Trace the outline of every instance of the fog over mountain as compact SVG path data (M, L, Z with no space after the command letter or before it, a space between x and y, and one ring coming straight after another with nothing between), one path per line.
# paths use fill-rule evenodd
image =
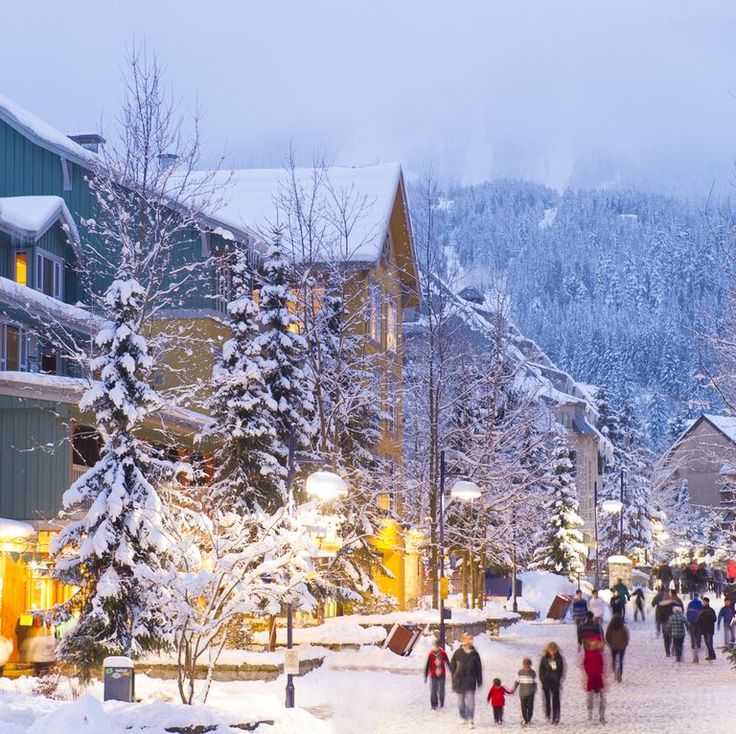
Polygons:
M0 86L4 93L64 130L97 129L101 116L109 124L120 94L119 73L126 45L143 42L166 63L169 80L187 108L198 104L204 113L205 165L212 165L224 150L232 166L278 165L291 141L304 160L316 151L341 164L401 160L410 176L431 162L448 183L471 183L502 177L530 179L556 188L629 186L702 199L714 184L719 195L730 190L736 121L736 69L732 31L736 24L736 5L726 0L703 0L696 3L673 0L550 3L545 0L446 2L412 0L339 3L333 1L248 3L225 0L214 3L132 0L114 5L82 0L68 3L42 0L3 6L4 39L0 49Z

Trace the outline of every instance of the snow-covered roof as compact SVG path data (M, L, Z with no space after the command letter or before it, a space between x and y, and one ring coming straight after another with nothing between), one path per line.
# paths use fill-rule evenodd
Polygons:
M0 376L0 393L46 401L76 404L87 389L94 383L88 379L38 373L11 371L1 371ZM154 420L159 418L166 424L171 424L201 432L210 425L212 419L208 416L176 405L166 405L151 416Z
M51 323L58 323L62 325L81 332L90 334L95 333L105 324L105 320L83 308L65 303L26 286L0 276L0 305L5 305L17 308L41 319L46 327Z
M79 234L75 223L63 199L57 196L16 196L14 197L0 197L0 229L21 238L36 241L42 237L52 225L61 220L66 226L74 244L79 242Z
M39 146L66 158L84 165L94 159L94 154L71 140L68 136L0 93L0 120L2 120Z
M349 167L336 166L323 169L297 168L293 170L293 179L297 188L308 197L315 191L328 207L333 193L336 198L348 197L351 208L355 209L357 204L362 206L350 233L346 260L357 262L373 262L380 256L398 188L401 181L401 166L396 163ZM278 202L287 197L292 181L292 169L277 168L273 169L244 169L232 171L203 171L198 174L212 185L222 184L222 193L216 209L211 215L212 219L220 222L226 227L250 231L259 236L266 234L272 226L285 223L287 213Z
M736 443L736 416L727 416L712 414L703 414L702 417L713 425L731 441Z
M35 535L35 531L32 525L21 521L4 518L0 518L0 539L11 540L31 537Z

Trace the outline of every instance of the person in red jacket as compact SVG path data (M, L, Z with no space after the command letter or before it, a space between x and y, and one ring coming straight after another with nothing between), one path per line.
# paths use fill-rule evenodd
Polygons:
M494 723L498 725L503 724L503 716L505 704L505 698L506 694L513 694L513 691L506 688L502 685L500 678L494 678L493 684L488 693L487 699L490 703L492 707L494 716Z
M428 655L425 666L424 675L425 684L429 676L430 682L430 703L433 710L444 707L446 672L449 666L449 660L446 652L440 645L439 639L435 639L434 644Z
M585 636L583 643L584 650L583 667L586 677L586 683L588 718L592 721L595 697L598 696L599 702L599 723L605 723L605 704L603 672L604 668L603 649L604 645L602 636L595 634Z

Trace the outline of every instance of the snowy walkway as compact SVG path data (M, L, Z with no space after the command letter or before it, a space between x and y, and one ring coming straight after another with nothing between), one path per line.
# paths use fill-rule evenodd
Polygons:
M483 659L484 677L483 695L476 698L476 730L497 730L492 721L492 712L485 701L485 692L493 677L500 677L503 683L510 686L524 656L532 657L536 670L542 648L553 638L561 647L569 668L563 690L561 729L628 733L661 731L684 732L694 726L711 734L733 731L733 708L736 703L736 673L722 656L713 663L692 664L688 649L686 662L677 665L672 658L665 658L661 639L655 639L652 619L630 625L632 641L626 655L623 684L608 683L607 724L603 727L588 722L580 661L576 653L575 630L572 624L520 624L506 631L499 640L484 641L479 648ZM335 733L396 734L444 734L449 731L466 731L459 723L453 694L449 698L444 711L434 712L429 709L428 692L420 676L379 672L349 672L321 669L296 682L298 703L323 714L330 712ZM504 730L521 732L518 696L507 698ZM535 701L535 715L532 727L552 729L544 719L541 691ZM608 654L606 660L610 680L610 662Z
M178 706L174 682L138 676L135 689L144 705L108 703L100 706L101 686L95 683L89 697L72 704L29 695L35 684L34 679L0 680L0 732L10 734L163 734L173 726L221 722L233 723L273 719L276 726L260 726L256 734L444 734L467 731L459 722L451 692L444 710L433 713L429 707L428 688L422 681L422 668L429 641L424 638L413 655L405 659L374 646L329 655L323 667L295 680L297 709L283 709L284 678L271 682L214 683L206 709ZM559 643L569 669L563 689L561 726L555 731L620 733L685 732L694 728L707 734L724 734L733 731L733 707L736 703L736 673L722 656L713 663L692 664L689 649L686 655L688 661L679 665L664 656L662 641L655 638L652 620L630 625L632 641L626 656L623 684L608 683L606 726L588 723L573 624L521 623L504 631L499 639L478 638L477 644L484 665L484 686L476 700L476 731L496 731L485 695L493 677L499 677L510 687L523 657L531 657L536 668L544 645L552 639ZM518 696L510 696L507 701L505 731L520 732ZM537 695L533 728L553 730L544 720L541 692ZM217 732L234 732L229 726L221 726Z

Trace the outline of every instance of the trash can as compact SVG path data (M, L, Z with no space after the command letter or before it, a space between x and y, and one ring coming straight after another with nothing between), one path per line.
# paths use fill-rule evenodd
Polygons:
M104 700L116 700L130 702L134 701L134 664L130 658L123 656L112 656L103 659L104 687Z

